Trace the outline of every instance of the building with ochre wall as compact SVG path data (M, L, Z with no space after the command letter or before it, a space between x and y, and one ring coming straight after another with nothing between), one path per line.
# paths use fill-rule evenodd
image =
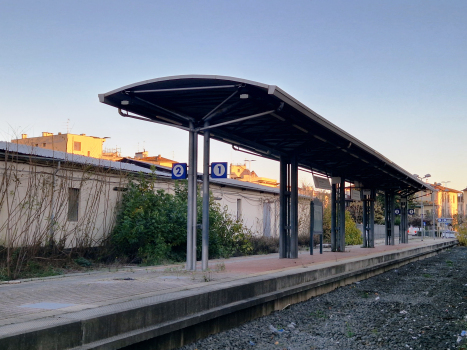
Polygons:
M55 135L49 132L42 132L42 136L36 137L28 137L27 134L22 134L22 139L13 139L12 143L20 144L68 153L96 158L102 158L103 153L102 150L102 146L105 141L105 138L90 136L85 135L87 134L81 134L59 133Z
M437 190L436 192L426 191L420 191L415 194L415 201L423 205L423 215L429 217L435 216L435 218L451 218L458 214L458 197L462 192L454 189L439 185L436 183L430 185ZM416 208L416 214L420 216L421 206L420 208Z
M278 187L279 183L273 179L263 177L259 177L255 172L256 171L251 171L247 168L246 164L230 164L230 178L242 181L259 184L264 186L273 187Z

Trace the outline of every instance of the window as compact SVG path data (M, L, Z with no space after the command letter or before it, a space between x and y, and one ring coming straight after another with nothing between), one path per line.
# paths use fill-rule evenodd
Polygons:
M90 157L90 151L88 151L87 154L88 157Z
M80 190L76 188L69 188L68 199L68 221L78 221L79 197Z
M43 143L43 147L46 147L46 143Z
M263 235L267 237L270 237L271 235L271 204L267 202L264 202L263 205Z
M74 151L81 151L81 142L74 142Z
M237 219L241 219L242 211L242 201L241 199L237 199Z

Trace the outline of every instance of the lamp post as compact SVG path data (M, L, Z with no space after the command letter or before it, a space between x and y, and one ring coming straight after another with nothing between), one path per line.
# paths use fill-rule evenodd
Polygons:
M435 221L436 223L435 214L435 193L433 190L432 195L432 221L433 219L432 223L433 237L435 239L437 235L435 233Z
M255 161L257 160L248 160L246 159L243 161L248 162L248 169L250 173L250 177L251 175L251 162Z

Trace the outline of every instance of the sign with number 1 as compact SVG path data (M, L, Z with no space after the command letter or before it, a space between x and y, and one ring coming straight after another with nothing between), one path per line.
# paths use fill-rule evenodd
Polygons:
M215 162L211 163L211 177L214 178L227 178L227 162Z

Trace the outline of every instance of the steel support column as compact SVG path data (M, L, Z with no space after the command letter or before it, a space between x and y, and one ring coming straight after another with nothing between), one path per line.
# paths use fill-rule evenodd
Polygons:
M336 223L337 219L337 215L336 210L337 206L336 199L337 195L337 191L336 184L332 183L331 198L331 250L334 252L338 251L337 250L337 227Z
M280 234L279 241L279 258L298 258L298 164L295 156L291 159L281 156L280 163L280 217L279 230Z
M310 215L309 213L310 218L309 233L310 238L309 247L310 251L310 255L313 255L314 237L314 202L312 199L310 202Z
M197 224L197 173L198 151L198 133L193 131L193 161L192 168L193 174L192 178L193 183L192 188L192 271L197 269Z
M401 211L400 216L401 214L400 231L399 229L401 239L399 243L408 243L408 231L407 233L408 227L408 217L407 198L405 197L401 197L401 202L400 200L401 206Z
M298 258L298 164L297 159L294 155L291 160L290 169L290 193L291 191L290 200L290 253L289 257L294 259Z
M369 200L368 196L364 195L363 198L363 212L362 233L363 243L362 247L364 248L368 248L369 246L369 206L368 204Z
M385 193L385 245L394 245L394 214L395 216L394 209L394 193L388 189Z
M345 251L345 177L342 176L341 179L339 189L339 221L338 238L337 245L338 243L337 249L340 253Z
M374 248L375 246L375 233L374 226L375 208L376 194L376 190L372 189L371 191L370 202L370 207L369 212L370 216L369 217L369 248Z
M193 218L193 203L192 199L193 191L193 147L194 131L190 130L189 133L189 138L188 161L188 171L187 178L188 182L187 205L187 247L186 266L186 270L193 270L193 224L192 226ZM193 129L193 123L190 122L190 129Z
M363 201L363 248L374 248L374 211L375 191L371 190L369 195L365 195Z
M279 215L279 258L287 258L288 247L287 243L288 229L287 227L288 217L287 213L288 209L287 202L288 190L287 188L288 178L287 174L288 170L288 163L287 159L283 156L281 156L280 161L280 183L279 200L280 204Z
M203 196L202 219L202 270L204 271L208 269L209 249L209 200L210 196L209 187L209 175L210 153L210 131L206 130L204 133L203 158ZM209 122L205 122L205 126L209 126Z

